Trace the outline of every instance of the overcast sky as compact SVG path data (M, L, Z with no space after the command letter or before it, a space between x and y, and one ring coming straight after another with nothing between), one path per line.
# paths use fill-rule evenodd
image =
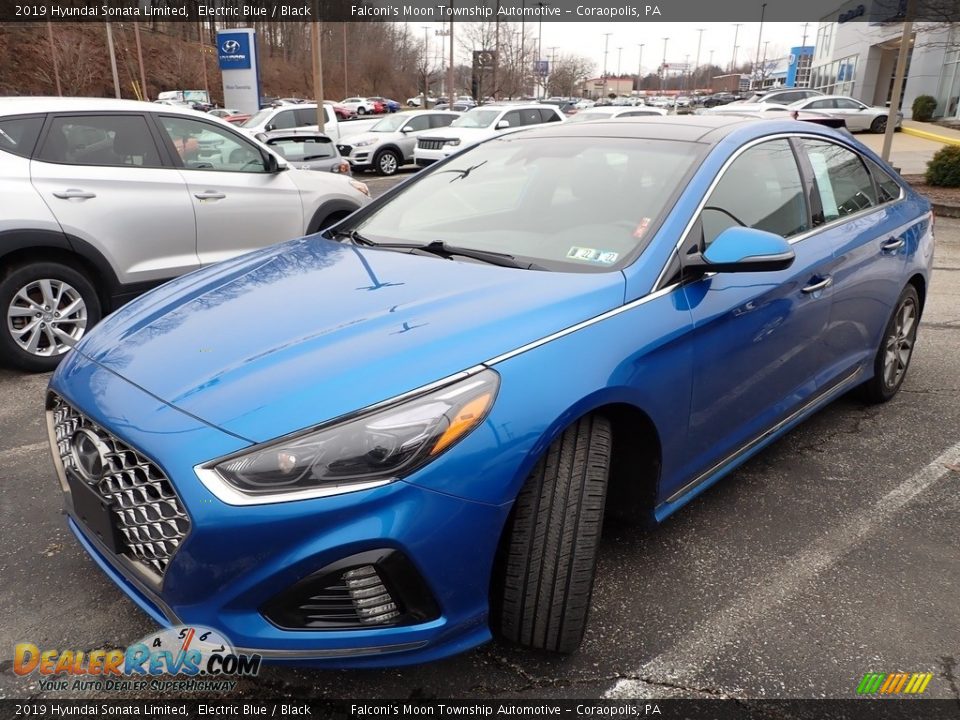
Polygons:
M666 47L667 63L683 63L689 54L689 64L695 64L700 34L697 29L703 28L700 56L700 64L708 64L713 50L713 62L726 70L733 55L735 32L738 62L756 60L760 22L742 24L738 31L731 23L591 22L543 22L542 27L542 52L544 59L549 59L552 46L557 46L557 54L572 53L588 57L596 63L595 74L599 75L604 69L605 33L610 33L606 66L609 73L616 74L619 59L621 73L636 73L640 51L639 44L644 43L642 63L644 73L655 72L664 57L664 37L669 38ZM790 48L803 44L804 23L764 23L761 42L768 42L768 59L788 55ZM533 38L539 37L540 23L527 22L524 29ZM807 28L807 44L815 43L816 23L810 23ZM431 54L435 54L439 48L436 44L441 38L431 37ZM433 23L438 30L442 25Z

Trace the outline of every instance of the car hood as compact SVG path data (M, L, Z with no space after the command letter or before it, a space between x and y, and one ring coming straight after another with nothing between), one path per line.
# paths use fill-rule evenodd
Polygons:
M249 441L260 442L349 413L462 371L622 304L624 290L622 273L565 273L530 271L343 244L312 236L278 245L186 275L142 296L109 317L78 344L76 351L179 409Z
M398 133L385 133L363 132L349 137L349 141L344 141L344 143L356 147L358 142L366 140L372 140L375 142L366 147L372 147L376 144L379 144L387 140L393 140Z

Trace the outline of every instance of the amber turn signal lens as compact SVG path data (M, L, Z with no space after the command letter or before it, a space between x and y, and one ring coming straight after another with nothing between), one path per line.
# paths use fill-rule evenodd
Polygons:
M492 393L485 393L470 401L459 410L451 421L449 426L439 438L430 453L432 455L438 454L469 431L484 418L493 398Z

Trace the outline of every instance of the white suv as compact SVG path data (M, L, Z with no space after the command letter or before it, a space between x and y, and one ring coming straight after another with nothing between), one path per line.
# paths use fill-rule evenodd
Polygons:
M556 106L541 104L519 105L496 105L492 104L478 107L466 112L442 132L432 133L425 133L419 137L414 156L417 165L424 166L443 159L464 148L495 136L507 131L552 122L562 122L566 119Z
M0 235L0 362L35 371L52 369L67 350L107 312L149 288L181 274L251 250L326 228L369 202L367 186L347 177L295 169L254 139L208 114L151 103L83 98L14 98L0 98Z

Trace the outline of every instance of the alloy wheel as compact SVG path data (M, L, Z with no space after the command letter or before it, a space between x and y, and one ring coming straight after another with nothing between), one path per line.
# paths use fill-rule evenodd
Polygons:
M396 172L398 165L396 156L389 152L385 152L380 157L378 163L378 167L381 173L385 175L391 175Z
M917 325L917 306L912 298L906 298L897 311L891 332L886 339L885 344L883 378L887 388L895 388L901 381L907 369L915 340Z
M20 348L35 356L48 357L60 355L68 351L84 334L87 324L87 307L79 291L65 281L54 279L39 279L24 286L13 297L6 314L8 331Z

